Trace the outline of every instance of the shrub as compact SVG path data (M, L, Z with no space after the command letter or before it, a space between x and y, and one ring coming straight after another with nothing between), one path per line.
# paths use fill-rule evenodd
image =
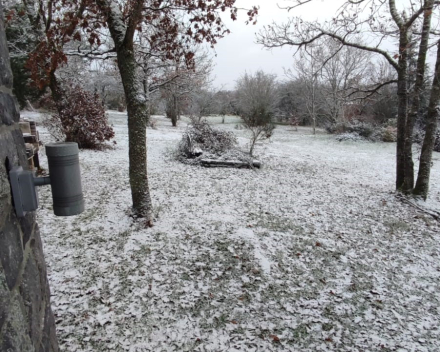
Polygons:
M387 120L386 123L387 126L393 127L397 128L397 118L391 118Z
M367 122L363 122L355 120L352 122L342 122L334 124L328 125L326 128L327 132L331 134L340 134L347 133L356 134L361 137L366 138L370 138L375 130L373 125Z
M53 138L58 142L65 141L66 137L60 120L57 115L45 114L43 120L42 119L42 124L48 131Z
M108 109L112 110L116 110L121 112L125 111L126 106L124 97L120 95L110 95L110 96L106 98L106 105Z
M368 138L372 135L374 131L374 127L370 124L366 122L364 122L354 121L349 127L349 132L353 132L358 133L360 137Z
M330 134L337 134L344 133L345 131L345 124L341 123L335 123L331 124L332 123L325 125L325 130Z
M382 136L381 140L384 142L396 142L397 138L397 129L393 127L386 127L388 128L384 128L382 132Z
M157 119L150 117L148 123L148 127L149 127L156 130L157 128Z
M80 148L101 149L103 142L108 141L114 137L113 127L108 124L107 116L99 95L86 91L78 86L72 86L62 92L62 99L56 105L58 113L53 116L61 122L62 130L65 136L65 141L70 142L76 142Z
M425 133L424 129L420 128L416 128L414 132L413 139L413 141L421 146L423 144L424 136L425 138ZM436 131L436 136L434 144L434 148L433 150L437 152L440 152L440 131Z
M337 142L338 141L357 141L364 140L358 133L354 132L348 132L340 134L336 137Z
M294 116L293 116L288 119L288 121L290 126L294 127L295 131L298 131L298 127L300 123L300 122L299 118L298 118Z
M275 75L267 74L262 71L258 71L252 75L245 73L237 82L236 88L238 105L243 122L244 127L250 131L249 153L252 157L255 145L257 141L267 139L272 136L274 128L273 119L275 111L275 107L278 99L276 88Z
M273 134L275 127L272 121L273 114L267 107L261 106L257 106L253 108L242 114L243 124L251 133L250 140L250 149L249 154L253 157L253 152L255 145L257 141L262 140L269 139Z
M44 95L44 91L42 91L35 87L30 84L30 73L25 64L28 57L18 57L16 58L11 58L11 68L13 75L13 92L16 97L21 109L23 109L27 106L28 102L35 102Z

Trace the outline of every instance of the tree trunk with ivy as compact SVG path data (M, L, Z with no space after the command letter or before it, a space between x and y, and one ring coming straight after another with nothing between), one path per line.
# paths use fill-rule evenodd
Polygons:
M416 185L412 193L419 196L426 200L428 193L433 150L435 142L437 127L437 120L439 116L438 107L440 103L440 40L437 44L437 55L434 78L432 86L430 99L428 109L428 113L426 121L426 129L420 157L420 161L418 175Z
M128 124L129 150L129 175L132 197L133 207L136 214L144 218L150 225L152 220L151 209L152 206L148 183L147 170L147 141L146 127L149 119L148 108L148 103L143 92L143 88L138 81L136 76L136 63L133 50L123 47L117 51L119 72L120 72L127 104Z
M408 63L408 52L407 48L409 44L408 29L404 26L400 28L400 32L399 48L400 54L397 73L398 75L398 87L397 91L398 99L397 133L396 154L396 190L402 190L405 178L405 132L407 120L408 104L408 91L407 87Z
M98 5L103 12L107 14L107 21L111 36L114 42L117 55L117 61L125 96L127 108L128 122L129 156L129 178L131 189L133 208L134 214L139 217L143 218L148 226L152 226L152 205L148 182L147 165L147 136L146 129L149 118L149 111L148 102L144 93L142 84L138 78L133 39L137 24L141 15L142 5L141 1L137 2L139 9L133 11L134 15L128 25L126 26L123 20L123 15L113 1L98 0Z
M405 173L404 177L403 190L405 192L411 192L414 187L414 166L412 149L413 143L413 132L416 119L419 112L421 101L421 96L424 89L424 85L426 66L426 59L428 51L429 39L434 0L427 0L424 14L422 32L419 48L417 63L415 84L413 90L413 96L412 101L407 118L405 131L404 162Z
M178 113L178 109L177 96L173 93L168 93L170 94L166 102L166 113L167 117L171 119L172 125L173 127L177 127Z

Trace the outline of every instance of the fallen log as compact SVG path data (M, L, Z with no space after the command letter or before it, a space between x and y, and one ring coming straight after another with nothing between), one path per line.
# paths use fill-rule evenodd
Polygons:
M253 160L252 163L247 162L238 160L228 160L206 159L201 159L200 162L202 166L209 167L221 167L242 168L253 168L251 167L260 168L261 166L261 162L257 160Z

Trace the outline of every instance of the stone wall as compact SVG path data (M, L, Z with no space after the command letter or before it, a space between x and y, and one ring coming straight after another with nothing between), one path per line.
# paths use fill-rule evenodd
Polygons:
M35 215L32 213L23 218L16 218L12 203L7 171L13 166L27 167L24 142L18 124L19 114L15 100L12 94L12 76L10 68L6 41L5 37L2 6L0 0L0 351L11 352L50 352L59 351L55 333L55 325L50 303L50 294L43 251L38 227L35 221Z

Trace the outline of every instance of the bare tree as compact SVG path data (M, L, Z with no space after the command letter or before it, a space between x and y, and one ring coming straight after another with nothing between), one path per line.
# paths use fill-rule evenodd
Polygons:
M208 86L210 82L210 75L213 67L212 60L206 52L195 49L194 66L189 68L183 63L180 64L176 63L163 70L161 78L166 81L161 87L162 97L165 101L167 117L171 119L173 127L177 127L177 121L182 111L187 110L190 114L195 113L199 115L196 111L191 110L197 110L197 106L194 100L197 96L197 92L201 92L203 88Z
M302 93L304 89L301 84L291 72L287 71L286 74L288 78L286 81L278 83L277 88L277 94L278 98L276 110L276 118L281 121L292 123L295 125L300 124L305 124L307 117L306 109L303 105Z
M251 132L250 143L250 154L252 157L256 141L270 138L273 132L274 126L272 119L277 101L275 75L267 74L262 71L257 71L254 75L246 73L238 79L236 86L237 102L239 110L245 126Z
M207 87L194 92L191 96L191 115L196 117L197 121L200 122L204 116L206 117L219 111L219 102L215 98L217 92L213 88Z
M285 24L274 24L266 27L259 34L257 39L259 43L269 48L288 46L304 47L324 37L330 37L337 41L340 45L352 47L383 57L395 70L397 74L398 117L397 130L396 175L396 189L411 192L413 188L414 174L411 149L412 145L412 132L414 114L408 112L417 110L417 99L413 99L413 108L409 107L408 78L408 62L410 55L411 47L416 44L419 48L416 75L418 81L423 81L425 73L423 68L426 64L426 56L430 36L437 36L436 32L430 29L433 10L440 5L436 0L403 1L389 0L360 0L356 1L346 0L332 21L323 23L313 22L306 22L299 18L292 18ZM377 86L365 91L366 96L371 95L385 85L396 82L396 80L381 81ZM396 39L399 44L397 53L390 53L384 45L389 43ZM369 32L369 44L359 43L356 39L359 33ZM294 0L287 10L291 10L306 3L313 1ZM429 178L428 172L418 177ZM416 87L416 94L420 93Z
M306 117L312 124L314 135L318 121L330 126L345 120L347 107L356 102L358 96L356 92L368 85L369 74L373 65L370 61L369 53L341 45L331 38L324 38L299 49L295 59L293 68L286 71L287 78L301 87L296 94L300 99L297 106L299 113Z
M221 89L216 92L214 99L216 100L216 103L218 108L218 112L222 117L222 123L225 123L225 115L231 114L235 114L234 103L235 99L234 94L234 92Z
M437 128L437 123L439 116L440 94L440 40L437 44L437 57L429 104L428 109L428 113L426 121L427 126L426 127L425 137L423 142L417 181L413 193L420 196L426 200L428 193L432 159L432 153L434 148Z
M111 104L113 109L120 109L124 107L123 100L124 100L124 96L122 84L117 67L115 62L106 60L93 60L93 67L88 72L87 80L85 82L86 86L90 90L92 90L99 94L105 105L108 106Z
M321 50L317 51L317 59L322 68L320 71L320 77L322 81L323 94L322 94L324 105L322 111L327 113L328 119L334 122L345 120L345 109L347 105L355 100L356 95L351 93L358 91L368 84L368 72L372 65L370 60L371 56L370 52L362 51L348 46L344 46L330 37L322 42ZM355 42L362 43L362 39L358 37Z
M318 115L318 105L321 100L318 96L319 94L319 87L320 83L319 78L322 65L318 60L318 53L321 49L311 45L300 52L300 54L294 65L295 70L287 72L288 77L293 78L296 82L300 84L303 89L299 93L307 116L312 124L313 134L316 134L316 127Z

